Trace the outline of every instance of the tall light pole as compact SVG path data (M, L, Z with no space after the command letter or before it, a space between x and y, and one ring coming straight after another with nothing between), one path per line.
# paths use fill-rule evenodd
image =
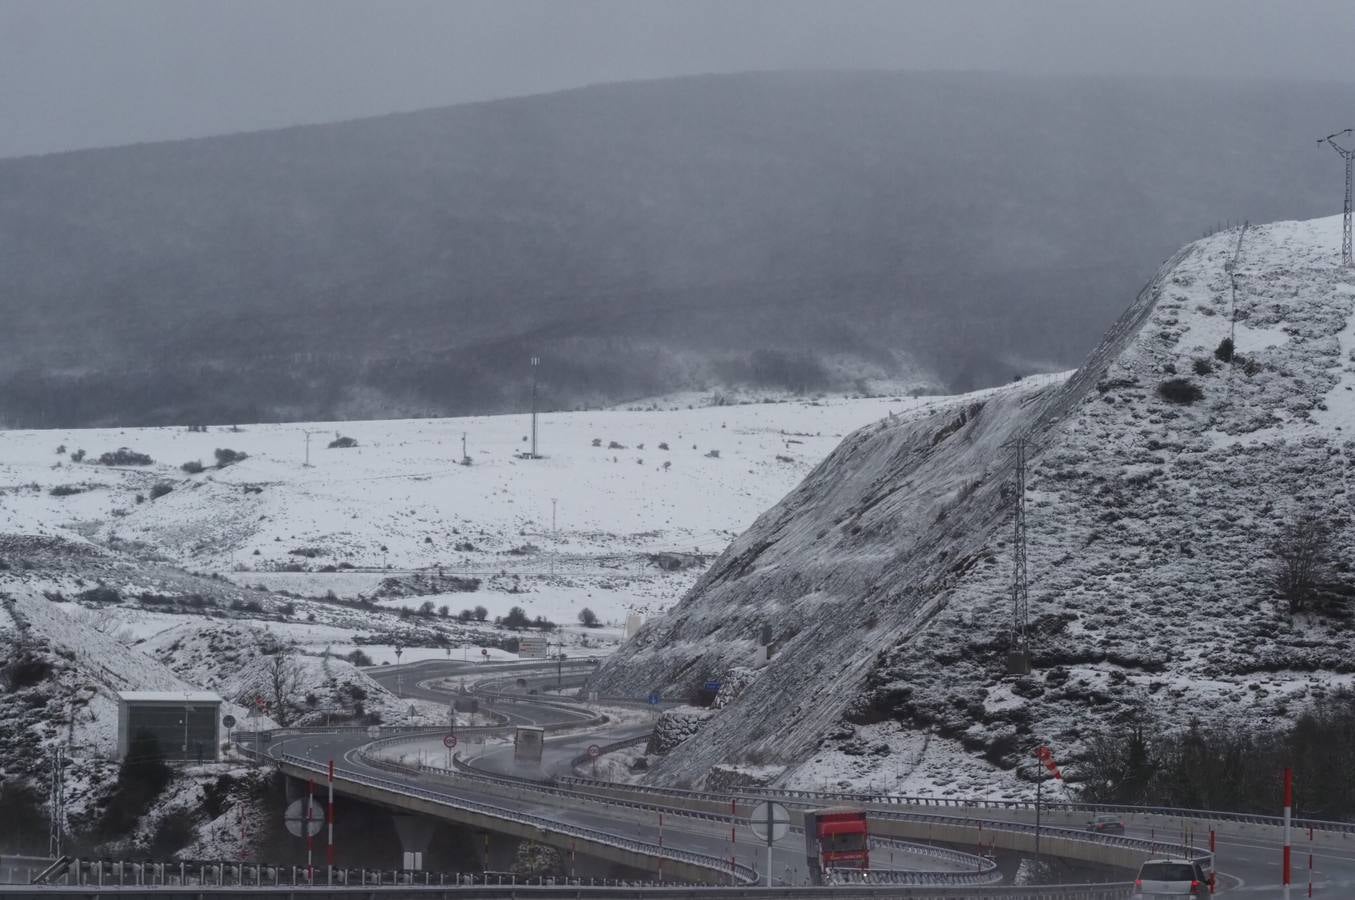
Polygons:
M530 360L531 374L531 458L536 459L538 455L537 438L537 372L540 362L540 357L532 356Z
M1355 267L1355 263L1352 259L1352 165L1355 160L1355 148L1347 149L1336 142L1335 138L1353 133L1353 129L1349 128L1317 140L1317 144L1327 143L1341 156L1345 164L1345 188L1343 214L1342 267Z
M394 650L397 660L397 667L396 671L397 679L397 698L402 700L402 671L399 667L403 650L401 646L397 645Z

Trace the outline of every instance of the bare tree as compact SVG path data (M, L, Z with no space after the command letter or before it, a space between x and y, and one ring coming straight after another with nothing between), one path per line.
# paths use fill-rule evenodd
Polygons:
M1334 530L1328 518L1312 510L1303 510L1287 522L1271 544L1271 552L1274 559L1274 585L1286 602L1291 615L1312 603L1319 584L1330 577L1333 560Z
M269 703L272 717L282 726L288 725L291 719L292 708L296 707L303 685L304 674L302 668L288 651L279 650L265 658L263 665L266 697Z

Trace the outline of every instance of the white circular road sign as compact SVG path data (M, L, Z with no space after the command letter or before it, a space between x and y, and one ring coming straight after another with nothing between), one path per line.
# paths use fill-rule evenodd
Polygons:
M445 747L449 749L456 748L458 741L457 735L450 734L443 737L442 741Z
M287 830L293 835L297 837L313 836L319 833L325 822L325 813L323 805L312 798L302 798L294 801L287 807L284 816L284 820Z
M749 821L750 827L758 838L769 842L778 840L788 833L790 826L789 814L783 804L763 802L753 808L750 814Z
M592 744L587 749L587 755L591 758L595 759L601 755L601 749L597 744Z

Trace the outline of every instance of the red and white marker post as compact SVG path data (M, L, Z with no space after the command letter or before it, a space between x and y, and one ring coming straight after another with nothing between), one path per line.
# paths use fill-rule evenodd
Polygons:
M313 840L312 831L310 827L315 803L315 780L311 777L308 781L308 795L305 807L305 829L307 837L307 878L308 884L314 884L313 859Z
M1284 772L1283 842L1282 882L1284 889L1284 900L1289 900L1290 896L1291 874L1291 832L1293 792L1293 768L1285 767Z
M334 838L333 834L334 824L334 760L329 760L328 765L327 841L327 854L328 884L333 885L334 847Z

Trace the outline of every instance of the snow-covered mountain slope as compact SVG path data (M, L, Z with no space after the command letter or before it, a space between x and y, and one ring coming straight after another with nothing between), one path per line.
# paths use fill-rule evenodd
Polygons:
M1167 262L1085 363L1063 384L1002 389L861 428L733 543L680 604L622 648L589 685L604 690L638 682L679 698L753 658L761 627L771 626L775 652L762 674L652 771L654 780L697 782L720 763L782 764L788 780L819 784L837 766L842 781L941 791L967 770L968 784L1019 790L1009 770L1036 743L1049 741L1066 760L1095 732L1135 718L1169 729L1191 720L1265 722L1313 703L1354 673L1346 621L1302 613L1291 620L1272 592L1266 541L1296 509L1316 508L1339 524L1350 515L1347 467L1355 431L1355 276L1338 268L1339 219L1231 230L1189 245ZM1030 437L1027 503L1034 672L1024 679L1006 675L1014 504L1012 439ZM1214 353L1231 333L1237 354L1226 364Z

